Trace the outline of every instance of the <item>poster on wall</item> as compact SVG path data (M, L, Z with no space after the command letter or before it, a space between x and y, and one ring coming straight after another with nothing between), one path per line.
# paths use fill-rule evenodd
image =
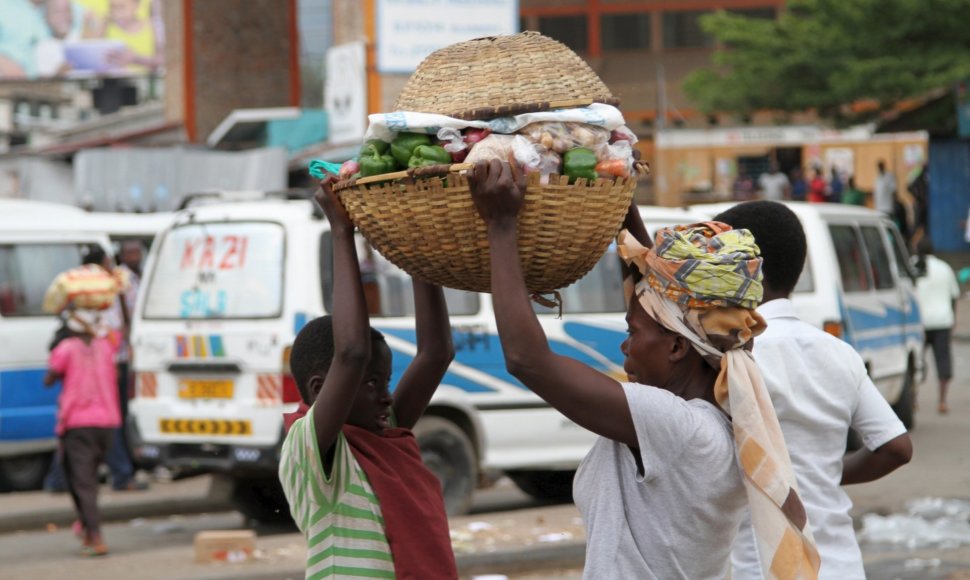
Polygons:
M382 73L412 73L425 57L436 50L452 44L480 37L514 33L518 31L519 13L517 0L377 0L377 68Z
M158 72L164 63L164 30L160 11L162 0L2 0L3 8L0 12L0 80L27 80L51 78L82 78L112 76L142 76Z
M326 54L326 76L324 86L324 102L329 124L329 141L334 144L359 142L363 138L367 124L367 88L365 46L363 42L355 42L331 47Z

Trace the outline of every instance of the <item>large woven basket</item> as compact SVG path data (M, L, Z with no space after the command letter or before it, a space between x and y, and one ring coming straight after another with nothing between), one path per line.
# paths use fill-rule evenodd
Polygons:
M384 257L413 276L445 287L480 292L490 292L490 255L485 225L474 206L466 176L450 172L446 178L431 177L364 184L341 183L337 187L339 197L361 232ZM518 243L527 287L531 292L549 293L572 284L591 270L617 233L632 199L637 179L598 180L588 185L581 179L571 186L565 177L553 176L554 182L542 186L537 173L527 176L526 200L519 216Z
M519 34L481 38L450 45L431 54L423 61L405 85L393 110L444 114L456 118L486 120L491 118L597 102L615 105L619 102L584 60L563 44L535 32L524 32Z
M455 118L483 120L516 114L588 105L593 102L614 104L618 102L584 60L562 44L532 31L513 35L482 38L451 45L429 55L410 78L395 105L395 110L444 114ZM490 261L486 227L473 205L467 180L457 166L440 166L338 183L335 188L350 216L371 244L386 258L411 275L445 287L478 292L490 292ZM518 242L527 286L531 292L550 293L576 281L594 266L618 231L632 198L637 178L598 179L589 184L583 178L570 185L565 177L555 175L543 186L537 173L528 176L525 204L519 216Z

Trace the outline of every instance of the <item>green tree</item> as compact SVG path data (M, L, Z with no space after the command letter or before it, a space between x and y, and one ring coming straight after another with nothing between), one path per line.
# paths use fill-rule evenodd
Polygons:
M970 0L790 0L776 20L750 18L722 11L703 17L702 26L723 46L714 54L714 67L694 71L683 84L687 94L703 111L748 114L757 110L771 110L789 113L814 109L820 116L843 122L854 121L901 101L970 77ZM865 101L873 102L877 108L860 114L847 105Z

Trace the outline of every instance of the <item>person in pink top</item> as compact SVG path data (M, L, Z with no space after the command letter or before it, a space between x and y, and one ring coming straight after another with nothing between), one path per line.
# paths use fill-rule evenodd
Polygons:
M83 555L96 556L107 555L108 549L101 534L100 515L97 500L99 486L98 469L110 446L113 432L121 424L115 357L119 341L100 330L99 312L79 309L71 312L67 321L70 336L59 343L50 354L45 384L52 385L60 379L64 383L59 399L56 432L60 439L63 452L63 464L68 486L78 515L83 543Z

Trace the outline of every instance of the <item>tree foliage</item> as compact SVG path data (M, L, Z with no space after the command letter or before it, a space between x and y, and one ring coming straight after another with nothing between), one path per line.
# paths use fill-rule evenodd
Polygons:
M748 114L757 110L796 112L814 109L823 117L844 121L857 120L850 104L871 101L877 110L970 77L970 0L790 0L776 20L751 18L722 11L703 17L702 27L717 38L722 47L714 54L714 67L694 71L685 81L684 89L703 111Z

